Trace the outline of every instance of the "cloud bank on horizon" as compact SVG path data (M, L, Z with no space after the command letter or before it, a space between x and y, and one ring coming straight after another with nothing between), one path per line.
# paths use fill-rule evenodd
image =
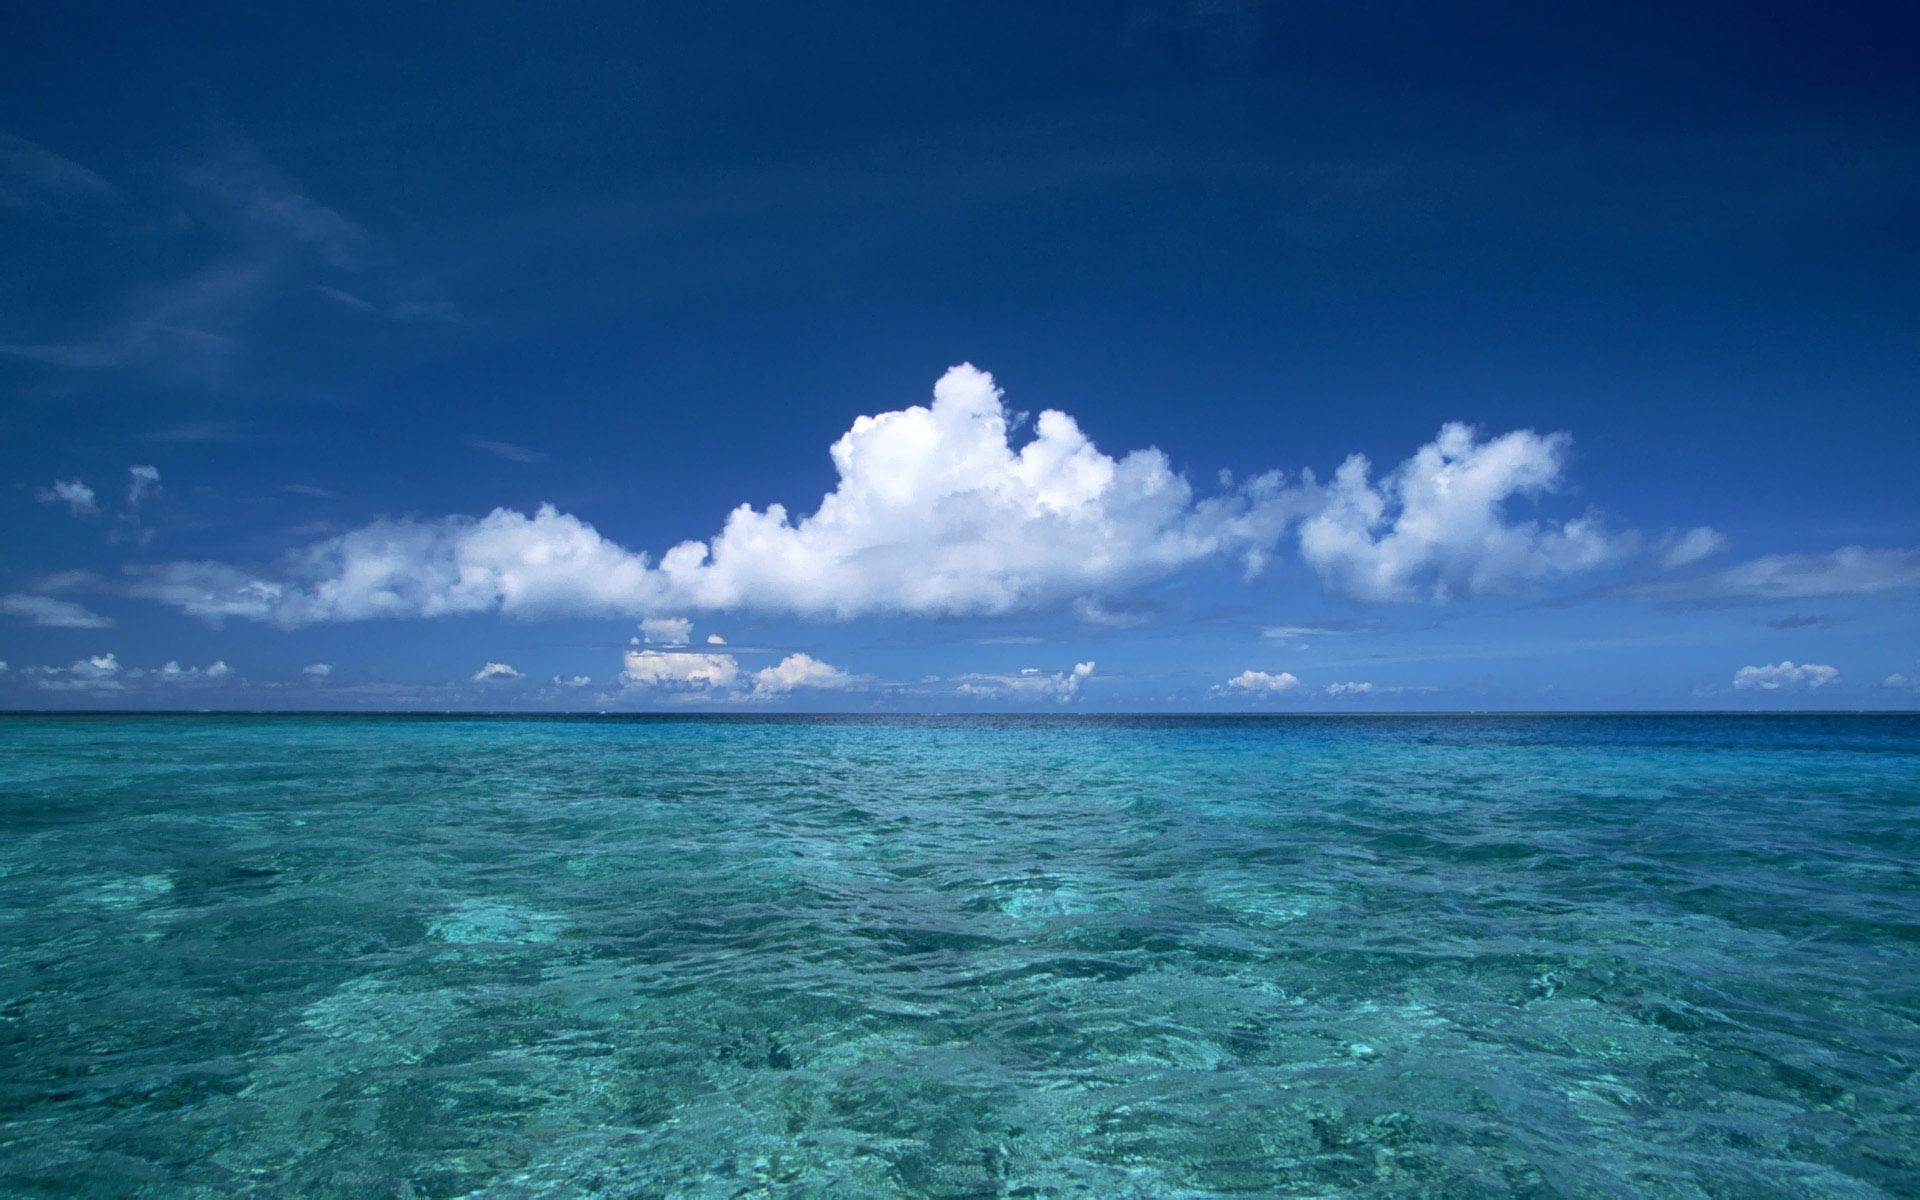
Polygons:
M213 623L237 618L282 626L497 612L515 618L641 616L651 643L685 643L684 612L748 611L836 621L865 616L997 617L1074 604L1098 613L1098 602L1189 567L1231 561L1251 580L1269 567L1289 532L1297 529L1298 555L1331 594L1366 603L1398 603L1517 593L1618 562L1640 548L1636 532L1609 530L1592 510L1565 521L1514 516L1515 501L1543 497L1561 486L1570 437L1517 430L1486 441L1456 422L1375 483L1367 458L1352 455L1323 486L1308 469L1292 479L1275 469L1203 498L1158 449L1136 450L1116 459L1099 450L1064 411L1042 411L1029 441L1015 447L1016 424L989 373L962 363L937 381L931 404L859 417L830 450L839 481L812 513L795 518L781 505L736 507L711 541L684 541L654 559L611 541L581 518L543 504L530 515L501 507L484 516L381 520L295 551L275 571L260 573L214 560L177 562L136 570L131 592ZM1717 546L1718 534L1703 527L1684 536Z

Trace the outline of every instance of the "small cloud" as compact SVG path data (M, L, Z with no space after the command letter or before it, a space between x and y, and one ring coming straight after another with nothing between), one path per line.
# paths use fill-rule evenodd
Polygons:
M727 644L725 639L721 636L717 634L709 634L705 640L708 645L723 645Z
M129 485L127 495L129 510L137 510L143 502L159 492L160 488L160 474L156 467L149 465L137 465L129 468Z
M1225 687L1259 695L1272 695L1297 690L1303 687L1301 681L1290 672L1271 673L1249 669L1227 681Z
M1093 675L1096 665L1093 661L1075 664L1070 672L1041 673L1038 668L1024 668L1017 674L1000 675L977 673L960 676L955 690L959 695L976 698L1005 698L1017 700L1047 699L1064 705L1076 696L1083 683Z
M112 619L92 612L79 604L46 596L15 593L0 597L0 612L26 619L39 626L59 628L93 629L113 627L116 623Z
M1347 695L1358 695L1371 693L1375 691L1375 685L1370 682L1341 682L1328 685L1326 689L1327 693L1332 696Z
M577 675L567 678L556 675L552 680L552 686L570 688L582 688L590 685L592 681L588 675Z
M1671 570L1694 564L1726 549L1729 544L1727 537L1710 527L1700 526L1684 532L1669 532L1657 547L1662 567Z
M66 504L75 518L97 515L99 511L94 491L82 481L76 479L55 482L51 487L38 489L36 494L39 501L45 504Z
M1793 614L1766 621L1769 627L1778 630L1787 630L1815 626L1823 626L1831 623L1831 619L1823 615L1807 615Z
M1796 665L1789 659L1778 664L1742 667L1735 675L1732 682L1735 688L1745 690L1756 689L1769 691L1805 687L1812 690L1838 682L1840 674L1836 668L1827 665L1809 664Z
M651 645L682 646L689 642L692 629L692 622L686 618L649 618L640 622L639 626L646 643Z
M846 672L815 659L804 653L797 652L788 656L775 666L763 669L754 675L754 696L778 695L797 688L844 688L853 683L853 677Z
M152 674L162 683L188 683L198 681L210 681L224 679L232 673L231 668L222 661L217 660L206 668L192 667L182 668L177 661L170 660Z
M399 322L430 320L459 324L464 320L457 306L446 300L430 301L406 300L384 305L373 302L339 288L325 285L316 285L314 290L341 305L358 312Z
M254 436L245 425L227 421L206 421L187 425L156 430L140 435L140 441L167 444L240 443L255 440Z
M1268 626L1261 629L1262 637L1273 640L1293 640L1311 637L1344 635L1357 632L1357 626L1348 622L1327 622L1313 624Z
M123 669L112 652L76 660L71 666L64 668L36 667L27 669L36 685L46 690L63 691L118 691L124 689ZM140 674L136 671L125 674Z
M1074 601L1072 608L1077 618L1087 624L1117 629L1132 628L1145 623L1148 618L1143 614L1110 609L1094 598L1083 597Z
M474 437L468 439L468 445L509 461L524 464L538 464L548 461L549 456L542 452L499 441Z
M331 665L326 663L314 663L303 668L303 672L312 682L319 683L329 677L333 669Z
M337 493L321 487L299 483L281 484L278 490L287 493L315 499L331 499L337 497Z
M523 673L504 663L488 662L471 677L471 682L482 682L492 680L507 680L523 678Z

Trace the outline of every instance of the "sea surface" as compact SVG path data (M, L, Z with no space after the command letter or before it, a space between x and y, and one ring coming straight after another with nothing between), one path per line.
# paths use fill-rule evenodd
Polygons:
M0 717L0 1196L205 1197L1887 1197L1920 1192L1920 717L1662 715L1657 717L501 719L339 716Z

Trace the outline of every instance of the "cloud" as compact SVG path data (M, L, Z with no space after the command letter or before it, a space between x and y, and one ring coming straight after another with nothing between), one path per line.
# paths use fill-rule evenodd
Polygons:
M709 634L705 639L707 644L719 646L727 644L725 638L717 634Z
M1225 687L1257 695L1272 695L1301 689L1304 685L1292 673L1283 671L1277 674L1249 669L1227 681Z
M1263 637L1275 640L1292 640L1310 637L1329 636L1341 636L1357 632L1357 628L1352 622L1325 622L1306 625L1285 625L1262 627L1261 632Z
M1724 550L1729 544L1725 536L1709 527L1702 526L1680 533L1670 533L1662 540L1659 549L1661 567L1669 570L1681 568L1693 564Z
M523 673L504 663L488 662L471 676L471 682L483 682L493 680L509 680L523 678Z
M182 668L177 661L170 660L153 674L156 679L164 683L188 683L198 681L217 681L232 675L232 670L223 660L217 660L206 668L192 667Z
M76 479L55 482L50 488L37 489L36 496L41 503L50 504L64 503L69 507L71 515L77 518L99 514L99 510L93 490L82 481Z
M688 618L647 618L639 623L643 638L649 644L672 646L684 646L690 641L692 623Z
M1337 682L1327 686L1325 690L1329 696L1369 694L1375 691L1375 685L1370 682Z
M677 651L629 650L624 653L622 679L628 686L686 688L730 689L738 682L740 674L737 661L732 655Z
M26 619L39 626L60 628L93 629L114 627L115 621L110 618L94 613L77 603L46 596L15 593L0 596L0 612Z
M1823 615L1789 614L1778 618L1770 619L1766 623L1770 629L1784 630L1814 626L1823 626L1831 623L1831 619Z
M564 678L556 674L552 680L553 687L582 688L590 685L592 681L588 675L576 675Z
M1482 444L1468 425L1453 423L1375 486L1369 482L1370 464L1363 455L1347 458L1326 490L1324 506L1301 523L1300 553L1333 592L1366 602L1436 600L1520 591L1553 576L1592 569L1621 558L1633 548L1632 536L1608 534L1592 514L1560 524L1507 521L1503 511L1510 497L1550 492L1558 486L1570 441L1566 434L1540 435L1523 429Z
M1732 683L1736 689L1748 690L1755 689L1769 691L1804 687L1811 690L1838 682L1841 673L1832 666L1813 664L1796 665L1789 659L1778 664L1742 667L1734 676Z
M116 189L99 175L81 165L14 135L0 133L0 208L58 210L79 202L94 202L113 199L118 195Z
M129 483L127 495L128 510L137 510L142 503L160 491L160 474L156 467L149 465L136 465L129 468Z
M545 462L550 458L547 454L508 443L475 437L468 439L468 445L509 461L524 464L536 464Z
M958 677L956 691L960 695L975 698L1005 698L1017 700L1050 700L1063 704L1073 699L1085 681L1093 676L1097 663L1090 661L1076 664L1070 672L1043 673L1037 668L1025 668L1016 675L973 673Z
M271 163L246 139L228 134L218 152L176 178L187 213L180 256L196 256L194 265L168 281L132 291L120 299L117 313L103 317L89 335L67 340L0 343L0 355L61 367L89 370L142 366L185 368L204 373L214 370L241 345L241 336L267 303L293 280L319 272L359 272L365 264L370 237L356 223L305 195L298 182ZM19 162L17 138L0 143L0 203L19 192L7 186L8 162ZM439 315L437 305L416 305L421 315Z
M313 663L303 668L302 673L308 676L310 680L316 683L322 682L331 674L333 669L331 665L326 663Z
M1822 554L1785 554L1764 556L1692 579L1653 581L1628 590L1636 598L1680 602L1709 602L1719 599L1783 600L1920 590L1920 549L1870 549L1855 545Z
M811 515L793 518L782 505L736 507L715 538L676 544L656 561L604 538L591 524L544 504L531 515L500 507L483 517L378 521L295 552L264 576L213 561L135 568L132 591L215 623L235 617L291 627L323 622L495 612L523 619L752 610L820 619L880 615L982 618L1070 605L1086 620L1132 624L1138 617L1110 612L1099 599L1194 564L1231 557L1250 573L1258 571L1293 521L1306 514L1301 551L1336 591L1365 600L1402 600L1503 591L1613 560L1631 539L1604 534L1591 517L1552 527L1506 521L1499 510L1510 494L1547 490L1557 481L1567 439L1521 432L1480 445L1465 426L1454 425L1374 488L1364 458L1351 458L1325 490L1306 475L1292 487L1275 471L1202 499L1154 448L1115 459L1099 451L1064 412L1041 412L1030 440L1015 450L1010 416L989 374L963 364L939 379L932 403L861 418L830 449L839 480Z
M457 306L446 300L423 301L415 300L402 300L387 304L378 304L341 288L325 285L316 285L315 290L333 301L357 312L398 322L437 321L458 324L464 321Z
M52 691L120 691L125 689L124 671L115 654L109 652L80 659L66 668L44 667L30 667L21 672L38 687Z
M846 688L854 683L853 677L846 672L813 658L805 653L797 652L786 657L776 665L762 669L754 675L754 695L763 697L780 695L797 688Z

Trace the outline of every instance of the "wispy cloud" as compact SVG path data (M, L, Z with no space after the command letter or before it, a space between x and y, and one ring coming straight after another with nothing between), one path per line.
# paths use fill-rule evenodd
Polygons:
M75 518L97 515L99 511L96 495L92 488L79 479L57 481L49 487L36 490L36 498L43 504L66 504Z
M401 300L384 303L376 303L344 289L319 283L315 288L318 293L343 306L357 312L398 322L431 321L461 324L463 318L457 307L447 300Z
M56 628L95 629L114 627L114 619L93 612L78 603L43 595L14 593L0 596L0 612L28 620L35 625Z
M1703 575L1650 581L1624 589L1626 594L1640 599L1679 604L1705 604L1865 595L1920 590L1920 549L1871 549L1855 545L1822 554L1794 554L1768 555Z
M116 198L119 192L102 177L89 169L23 138L9 134L0 134L0 207L19 209L59 209L77 202L96 202Z
M466 440L468 445L509 461L525 464L537 464L547 462L549 457L546 453L526 448L510 443L477 437L472 437Z
M174 277L129 288L96 329L77 338L30 340L0 336L0 355L75 370L147 367L213 373L238 350L264 304L318 272L370 277L372 237L356 222L307 195L301 185L241 135L224 133L215 152L174 176L187 214L178 236L214 246L196 266ZM65 180L69 190L100 191L85 181L99 179L73 163L60 170L55 157L28 153L18 139L0 142L0 179ZM414 300L378 306L330 284L320 284L337 302L352 302L397 319L458 319L450 306L436 300Z

